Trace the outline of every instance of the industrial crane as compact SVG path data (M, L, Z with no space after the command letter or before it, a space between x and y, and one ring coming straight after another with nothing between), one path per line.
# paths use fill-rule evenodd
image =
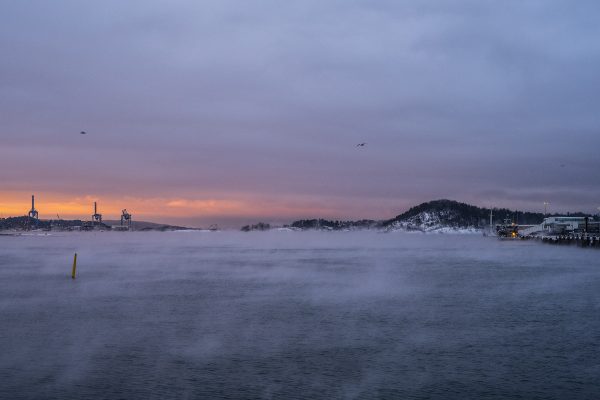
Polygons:
M127 226L128 230L131 230L132 224L132 215L129 213L128 213L126 209L124 209L122 210L121 221L121 226Z
M34 203L35 205L35 199L33 194L32 196L32 204L31 209L28 214L29 217L37 220L38 218L38 212L39 211L35 210Z
M92 222L95 224L101 224L102 222L102 214L99 214L97 211L97 204L98 203L94 202L94 213L92 216Z

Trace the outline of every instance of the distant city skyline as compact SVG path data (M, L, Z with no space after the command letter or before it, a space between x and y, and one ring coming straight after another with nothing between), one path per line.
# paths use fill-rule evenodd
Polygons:
M446 198L477 205L543 212L546 201L549 212L581 211L596 214L600 205L600 69L600 28L596 21L600 4L592 1L509 2L453 1L358 1L248 2L185 1L97 2L44 1L4 2L0 16L0 215L26 215L31 194L37 195L40 218L89 218L95 200L106 219L116 219L125 207L138 219L195 226L217 223L234 226L250 222L285 222L310 216L337 219L390 218L423 201Z

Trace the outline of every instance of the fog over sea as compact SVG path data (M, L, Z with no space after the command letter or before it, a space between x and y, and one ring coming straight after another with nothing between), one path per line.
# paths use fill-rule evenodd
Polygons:
M47 236L0 236L0 399L344 399L600 399L600 254L599 250L545 245L536 242L502 241L477 235L460 235L359 232L220 232L58 233ZM70 279L73 253L78 252L77 280Z

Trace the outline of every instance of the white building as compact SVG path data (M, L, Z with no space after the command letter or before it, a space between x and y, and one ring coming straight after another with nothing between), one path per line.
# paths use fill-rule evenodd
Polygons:
M560 216L558 217L551 217L545 218L542 224L543 226L543 230L548 231L555 233L560 233L569 231L573 231L585 228L585 217Z

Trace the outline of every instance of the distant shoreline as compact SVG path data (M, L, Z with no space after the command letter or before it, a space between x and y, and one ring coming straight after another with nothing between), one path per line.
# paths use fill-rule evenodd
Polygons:
M304 230L339 231L370 230L445 233L480 233L491 226L491 216L495 222L522 224L539 224L547 216L557 215L496 208L491 209L483 208L452 200L442 199L420 204L393 218L386 220L363 219L359 220L334 220L318 218L296 220L289 224L274 226L264 222L242 226L241 230L246 232L255 231L266 231L276 229ZM207 228L195 228L142 221L131 221L131 227L124 225L118 220L107 220L99 222L76 220L44 220L25 216L0 219L0 232L11 231L21 232L34 230L51 231L122 231L126 230L141 231L185 231L220 230L215 224ZM571 216L593 216L582 213L566 213Z

